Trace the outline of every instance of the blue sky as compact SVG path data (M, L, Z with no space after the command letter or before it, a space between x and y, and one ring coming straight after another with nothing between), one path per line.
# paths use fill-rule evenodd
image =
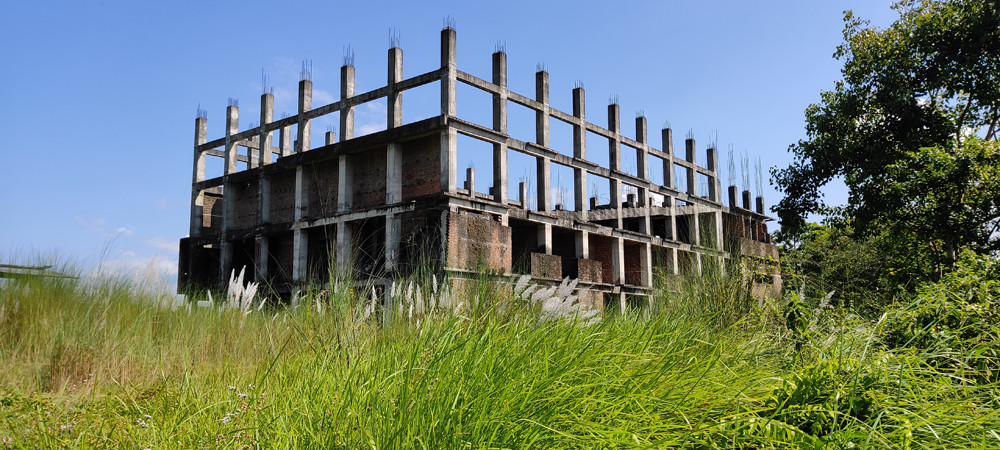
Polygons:
M533 95L535 67L542 62L550 72L551 102L556 108L571 110L571 89L578 80L586 86L588 120L603 125L608 98L618 96L624 132L631 135L633 115L642 109L649 121L650 141L659 148L659 126L669 120L678 145L691 129L702 152L710 136L717 136L722 169L726 170L728 145L761 161L764 168L789 164L788 145L804 137L803 110L838 79L841 64L830 56L842 39L842 11L848 9L882 27L897 17L887 1L795 1L763 2L727 1L685 2L562 2L518 1L500 2L306 2L284 3L234 2L2 2L0 40L5 43L0 68L0 121L7 129L0 148L0 263L53 254L85 264L103 262L120 270L149 269L169 275L176 272L176 243L188 230L194 117L199 104L208 111L210 140L222 136L227 98L240 99L243 130L258 117L262 69L275 89L277 117L295 111L295 92L302 60L312 60L315 107L339 97L339 70L347 45L354 50L358 93L384 85L391 27L400 37L406 77L433 70L439 63L439 33L445 16L453 17L458 32L458 69L489 79L491 54L498 42L507 48L509 86L522 94ZM404 120L434 109L437 99L434 92L403 95ZM384 127L384 114L377 103L357 111L358 132ZM314 145L318 145L332 120L314 122ZM835 203L847 198L842 189L831 189L827 197ZM768 206L780 198L771 187L764 187ZM464 104L459 90L459 115Z

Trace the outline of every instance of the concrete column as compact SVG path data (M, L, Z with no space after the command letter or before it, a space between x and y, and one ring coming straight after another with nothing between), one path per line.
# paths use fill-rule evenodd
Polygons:
M260 225L270 222L270 190L271 184L269 176L262 175L259 179L258 199L258 205L257 224Z
M341 100L345 100L354 96L355 84L355 69L353 65L345 65L341 67ZM354 106L344 106L340 111L340 132L343 140L348 140L353 139L354 133Z
M764 197L762 196L757 196L755 200L756 200L756 212L763 215L765 212Z
M291 133L290 126L285 126L279 129L279 147L280 157L284 157L292 154L291 141Z
M385 235L385 272L390 275L398 270L399 260L399 254L401 234L401 221L399 216L395 214L390 214L386 216Z
M343 213L351 210L351 204L353 200L353 171L352 156L347 154L343 154L339 156L338 178L338 212Z
M621 171L621 161L620 142L617 136L609 140L609 163L611 170ZM620 134L620 110L619 105L613 103L608 105L608 129L613 133Z
M717 149L711 147L706 150L707 160L707 168L713 175L709 177L708 184L708 196L710 200L718 202L720 201L719 194L719 188L717 184L718 179L717 174L718 169L717 164Z
M539 224L537 229L538 233L537 241L540 248L546 254L552 255L552 225L544 222L543 224Z
M194 184L205 180L205 153L199 150L199 146L207 142L207 119L203 117L198 117L195 121L194 152L193 163L191 200L190 223L189 235L192 237L197 237L201 235L203 220L203 214L204 196L202 191L193 187Z
M328 146L333 144L336 143L336 132L331 131L327 131L324 135L324 140L325 144L324 145Z
M456 96L457 70L456 31L451 28L446 28L441 31L441 67L443 70L441 81L441 115L448 116L454 117L456 114Z
M522 209L529 209L528 200L528 190L527 183L523 182L519 182L518 186L519 188L519 200L521 203Z
M611 283L620 285L625 283L624 248L624 242L622 238L612 237L612 278Z
M692 168L686 168L687 178L687 193L692 196L698 196L696 171ZM695 141L693 138L685 139L685 160L693 165L696 165L695 152Z
M219 243L220 252L219 275L220 282L223 287L228 286L228 282L232 271L232 263L233 249L232 244L227 241L223 240Z
M651 245L648 243L644 243L640 248L640 267L641 271L640 278L640 284L644 287L652 287L652 282L653 278L652 273L652 258Z
M308 246L308 232L304 229L297 228L293 232L293 250L292 273L293 282L302 282L306 281L307 272L308 256L307 252Z
M575 235L575 244L576 256L577 258L588 259L590 258L589 251L589 232L585 231L578 231L574 233Z
M742 192L742 208L746 210L751 210L751 193L749 190L745 190L743 191Z
M261 95L260 124L260 133L258 137L259 148L257 152L258 156L259 165L265 165L272 163L272 133L263 131L265 126L273 121L273 116L274 98L272 94L266 93Z
M648 153L645 148L639 148L637 152L637 175L644 180L649 180L648 161ZM645 116L640 116L635 119L636 129L636 141L644 145L648 145L647 138L647 120Z
M466 176L465 189L467 189L470 197L475 198L475 185L476 181L475 176L475 169L472 167L468 167L466 170Z
M738 206L738 199L737 188L735 185L731 185L728 187L729 207L732 209L736 209Z
M227 107L225 148L225 169L224 174L228 175L237 171L238 143L232 137L238 133L239 115L239 107L231 105Z
M255 239L255 282L263 284L267 282L268 276L269 242L269 236L259 235Z
M573 115L577 120L573 127L573 152L574 158L581 159L586 159L586 145L585 92L581 86L573 89L572 93L573 109ZM574 196L577 212L581 221L588 221L587 206L587 174L586 170L579 168L574 168Z
M714 228L715 234L716 248L719 250L724 250L725 246L723 240L723 218L721 210L716 210L713 218L715 227Z
M336 264L338 269L342 274L347 270L351 268L353 254L352 253L352 244L353 226L350 222L346 222L337 223L336 250Z
M664 152L671 156L663 159L663 186L676 189L674 182L673 164L672 160L673 154L672 131L670 128L663 128L661 131L661 135L663 152Z
M310 134L311 126L311 120L305 117L305 113L311 109L312 101L312 82L309 80L302 80L299 82L298 99L298 121L296 147L296 152L308 151L311 147L311 138Z
M457 188L457 138L455 128L448 127L447 129L441 131L441 141L440 145L441 157L441 187L443 192L452 193L456 192Z
M670 269L672 274L679 274L679 270L678 251L676 248L670 248L670 256L672 260L669 264Z
M547 148L550 146L549 109L549 75L547 71L541 70L536 73L536 101L543 104L543 109L540 111L536 111L536 143Z
M508 100L507 89L507 61L505 52L495 52L492 57L493 78L492 82L500 87L500 92L493 95L493 129L503 134L507 135L507 104ZM508 176L507 145L493 143L493 191L494 201L503 204L508 203Z
M402 50L396 46L388 50L388 74L387 85L390 91L387 97L387 130L402 125L402 92L396 89L395 84L403 80L402 57Z
M550 175L550 159L545 157L536 157L537 191L537 210L545 212L551 210L553 206L551 200Z
M402 50L396 46L388 50L388 63L387 86L391 89L388 95L387 120L387 130L402 125L402 91L395 89L395 84L403 80L402 59ZM386 150L386 204L393 204L402 200L401 188L402 184L402 153L401 145L395 141L387 145ZM386 249L387 253L386 265L388 269L391 265L388 257L390 252L389 233L389 223L391 219L387 216L387 245ZM398 240L398 232L395 235Z
M393 204L402 201L402 146L397 142L390 142L386 148L386 204Z

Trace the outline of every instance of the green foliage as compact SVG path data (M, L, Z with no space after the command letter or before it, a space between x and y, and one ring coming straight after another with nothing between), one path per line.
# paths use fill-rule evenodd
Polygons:
M990 230L997 218L996 190L991 191L1000 162L996 156L995 141L1000 129L1000 21L1000 8L996 0L909 1L897 3L900 18L886 29L872 28L848 11L845 16L844 42L834 55L844 61L843 78L831 91L821 93L821 103L810 105L805 112L807 138L789 147L796 159L789 167L773 172L775 182L786 195L776 207L784 232L796 235L807 231L805 215L827 211L819 190L833 179L842 178L851 192L845 213L861 236L885 234L907 246L917 242L935 252L937 261L949 262L961 248L995 249L998 244Z
M911 349L928 355L927 362L935 367L953 370L957 376L970 378L979 382L995 382L1000 380L1000 299L1000 261L966 252L962 254L955 271L945 274L940 281L921 285L914 301L899 306L888 314L881 339L886 347L896 349Z
M825 360L817 364L804 367L794 373L772 392L765 402L766 409L758 414L793 426L812 436L822 437L836 431L855 427L857 422L865 422L872 416L875 399L872 394L880 378L878 374L862 373L857 360L832 361Z

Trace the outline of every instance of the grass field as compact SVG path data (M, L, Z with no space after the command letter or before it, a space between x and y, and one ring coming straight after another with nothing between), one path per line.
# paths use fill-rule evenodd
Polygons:
M748 301L737 282L721 277L689 283L681 293L660 294L647 311L591 316L565 312L566 292L523 293L524 287L443 293L435 282L400 290L400 296L420 301L413 310L404 304L382 320L372 313L362 289L336 288L304 294L294 307L243 307L225 300L212 307L177 306L169 293L151 293L127 280L82 281L74 279L1 283L0 295L0 447L249 448L612 448L631 447L654 448L1000 448L1000 396L995 383L979 384L957 372L925 363L936 356L921 348L885 350L879 345L880 321L866 321L835 310L805 309L795 330L786 328L783 301Z

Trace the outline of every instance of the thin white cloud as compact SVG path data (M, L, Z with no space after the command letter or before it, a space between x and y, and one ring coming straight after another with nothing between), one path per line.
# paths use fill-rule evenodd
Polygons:
M178 251L178 242L176 241L169 240L161 236L150 236L143 241L148 246L160 250L175 253Z

